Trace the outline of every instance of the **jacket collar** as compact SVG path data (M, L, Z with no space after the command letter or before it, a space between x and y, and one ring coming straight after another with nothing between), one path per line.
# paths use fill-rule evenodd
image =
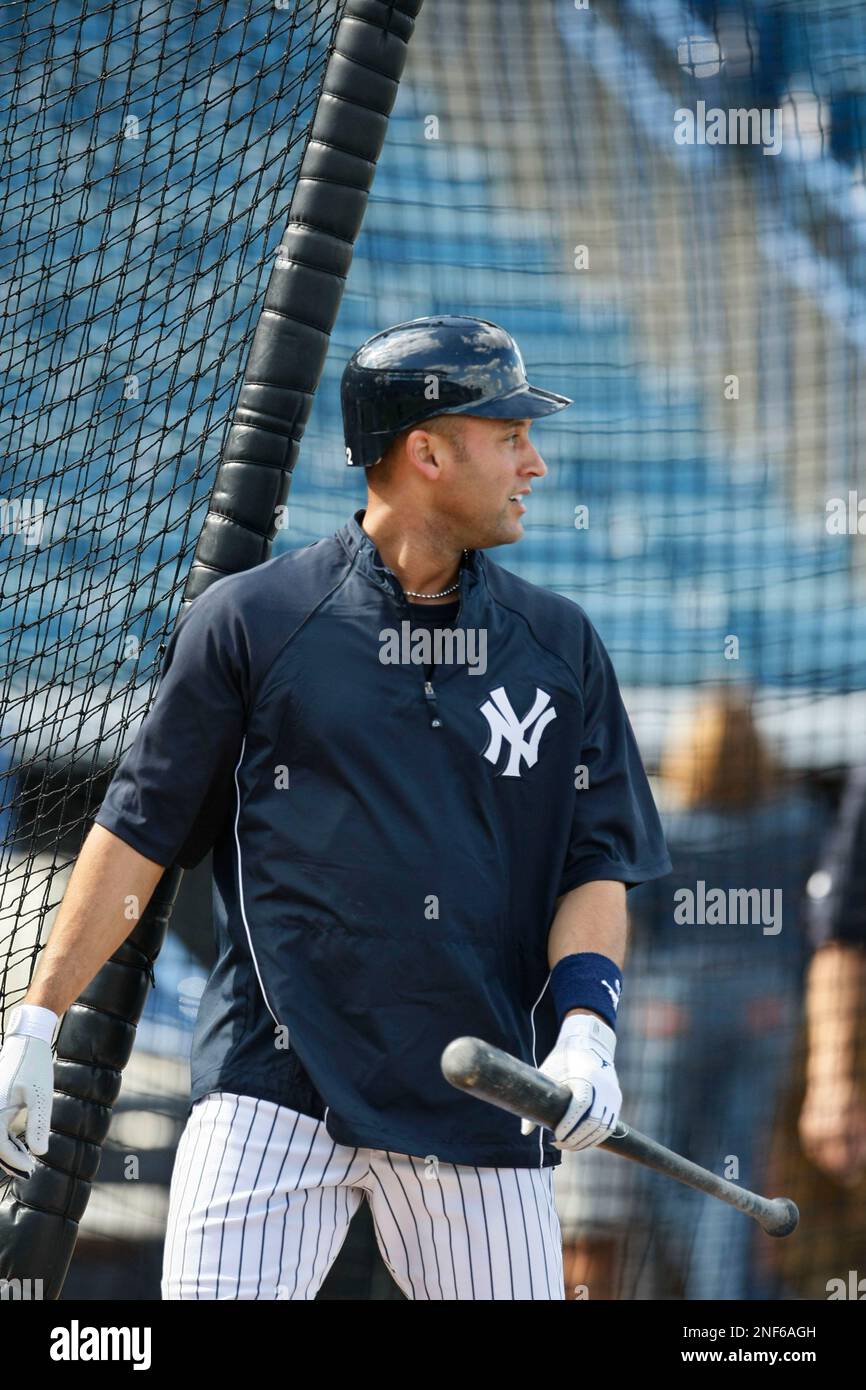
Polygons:
M405 604L402 588L393 572L385 566L372 539L363 528L362 522L366 512L363 508L356 511L353 515L336 533L337 538L347 553L350 559L369 580L392 595L398 603ZM461 603L460 619L462 626L476 605L479 596L485 588L485 558L482 551L470 550L461 568L459 596Z

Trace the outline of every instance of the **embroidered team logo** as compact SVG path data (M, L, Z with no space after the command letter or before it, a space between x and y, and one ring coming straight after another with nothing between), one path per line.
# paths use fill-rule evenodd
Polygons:
M521 760L525 760L526 766L531 767L536 764L541 736L548 724L556 718L556 712L550 703L551 696L537 688L534 702L528 713L521 720L514 711L503 686L492 691L481 709L490 729L490 737L482 756L495 765L499 760L504 741L509 745L508 761L500 774L504 776L519 777Z
M621 995L621 979L615 978L613 987L605 980L601 981L602 986L606 988L610 996L614 1012L617 1011Z

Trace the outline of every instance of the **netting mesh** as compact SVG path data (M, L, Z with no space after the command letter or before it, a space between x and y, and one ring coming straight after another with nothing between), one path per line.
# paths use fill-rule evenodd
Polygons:
M0 206L0 369L2 373L2 675L0 679L4 765L2 821L8 863L0 937L7 965L0 1002L6 1007L30 973L35 930L58 903L64 872L110 768L137 726L152 693L162 643L173 621L270 268L281 233L341 6L330 0L284 6L136 2L132 4L5 5L0 16L2 160Z
M843 1186L804 1156L797 1131L808 1012L838 1006L808 991L810 882L846 776L862 757L866 655L862 521L866 323L866 6L858 3L603 3L584 9L570 0L428 0L413 44L276 550L326 536L363 502L363 478L344 467L337 382L345 360L363 338L392 322L442 310L490 317L516 334L533 380L577 403L533 432L550 471L534 491L521 544L493 558L583 604L611 652L666 819L678 883L785 892L782 931L767 920L725 931L674 925L669 898L632 895L635 939L619 1030L626 1117L697 1160L760 1190L791 1191L804 1209L804 1234L767 1255L745 1218L595 1153L565 1163L557 1178L570 1287L588 1283L590 1297L823 1297L826 1280L863 1254L862 1186ZM2 610L6 842L11 865L4 897L7 1000L31 972L35 931L52 905L105 772L145 708L189 560L306 129L337 7L111 5L82 14L65 3L3 7L3 199L0 215L5 446ZM747 713L694 724L699 695L724 708L739 691Z

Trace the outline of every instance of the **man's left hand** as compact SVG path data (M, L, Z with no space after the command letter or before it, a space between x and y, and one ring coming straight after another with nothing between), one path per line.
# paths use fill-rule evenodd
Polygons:
M554 1146L562 1150L576 1151L599 1144L611 1134L616 1124L622 1102L622 1096L614 1067L615 1033L597 1014L576 1013L565 1016L555 1047L538 1067L540 1072L571 1089L574 1098L554 1131ZM522 1120L521 1132L528 1136L536 1126L532 1121Z

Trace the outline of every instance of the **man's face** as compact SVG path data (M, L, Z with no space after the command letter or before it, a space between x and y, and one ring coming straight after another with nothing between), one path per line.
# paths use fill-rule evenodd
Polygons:
M434 454L442 474L434 491L436 509L462 545L478 549L514 543L525 534L522 522L534 480L547 474L546 465L529 438L531 419L502 420L467 415L452 418L460 432L455 440L435 432L435 421L428 428Z

